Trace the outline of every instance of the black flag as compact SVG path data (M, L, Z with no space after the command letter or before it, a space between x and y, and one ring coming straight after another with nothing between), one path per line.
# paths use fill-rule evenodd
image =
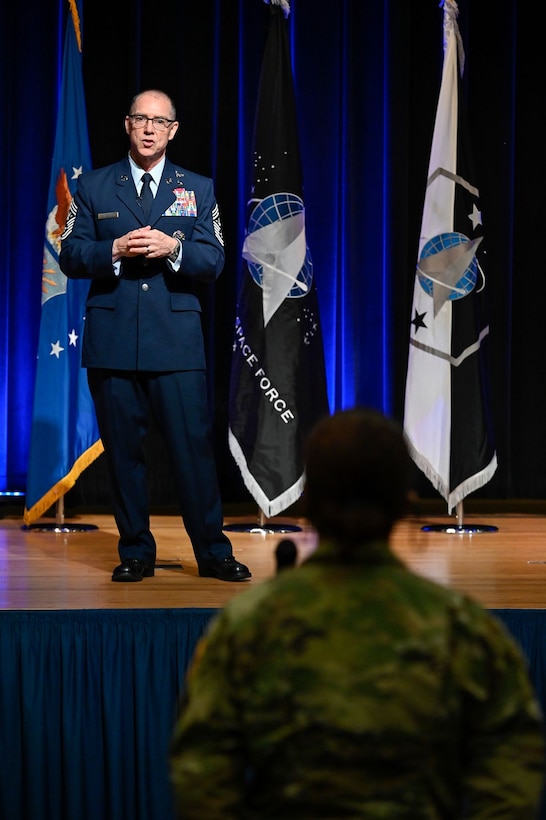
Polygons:
M306 241L302 173L290 52L283 10L289 11L288 2L278 0L270 5L270 24L262 65L254 127L251 186L248 208L247 230L242 252L244 267L235 330L231 376L229 446L247 488L266 517L274 516L296 501L302 493L304 476L303 441L318 418L329 413L322 338L311 256Z

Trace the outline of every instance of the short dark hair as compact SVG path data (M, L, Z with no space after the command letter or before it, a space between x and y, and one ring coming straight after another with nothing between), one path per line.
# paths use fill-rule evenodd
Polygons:
M341 411L318 422L306 440L305 453L305 468L306 480L303 501L305 515L321 535L347 545L388 536L395 522L403 516L407 509L411 470L411 461L402 430L396 423L377 411L365 408L355 408L350 410Z

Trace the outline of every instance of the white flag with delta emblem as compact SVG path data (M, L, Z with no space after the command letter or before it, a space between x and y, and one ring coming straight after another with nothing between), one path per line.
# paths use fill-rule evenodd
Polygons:
M463 72L464 54L457 22L458 8L455 0L443 0L444 63L429 164L413 297L405 404L404 429L412 457L417 465L447 502L449 512L469 494L486 484L495 473L497 462L493 441L487 375L487 347L489 331L486 306L486 276L480 260L483 237L479 193L470 165L469 147L459 91L459 67Z

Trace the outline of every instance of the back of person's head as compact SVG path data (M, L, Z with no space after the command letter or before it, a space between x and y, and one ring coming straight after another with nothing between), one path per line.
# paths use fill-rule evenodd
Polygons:
M403 516L407 508L411 466L411 462L402 431L396 424L377 411L359 408L339 412L318 422L306 440L305 455L306 486L303 499L305 515L321 535L346 546L373 539L386 538L397 520Z

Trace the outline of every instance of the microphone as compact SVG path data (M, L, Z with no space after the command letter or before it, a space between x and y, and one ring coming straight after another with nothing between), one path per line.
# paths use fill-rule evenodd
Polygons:
M279 542L276 548L275 554L277 574L285 569L295 566L297 558L297 548L295 542L289 539L284 539Z

